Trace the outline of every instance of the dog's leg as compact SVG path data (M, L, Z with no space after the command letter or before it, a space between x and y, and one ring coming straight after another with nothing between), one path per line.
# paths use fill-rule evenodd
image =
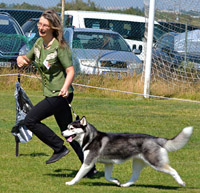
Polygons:
M169 174L177 181L177 183L183 186L185 186L185 183L184 183L179 175L176 170L169 166L168 161L169 163L168 155L167 151L163 148L160 148L160 151L157 151L158 154L154 157L153 156L153 160L151 156L146 156L147 161L148 161L150 166L155 169L162 172ZM156 160L158 161L155 161Z
M73 185L79 181L80 181L80 179L84 177L94 166L94 163L89 164L91 165L85 165L87 164L83 163L80 169L76 175L75 178L74 177L71 181L64 183L67 185Z
M165 164L164 167L160 168L154 168L157 170L171 175L177 182L179 184L182 186L183 186L187 185L185 183L181 178L176 170L171 167L167 164Z
M147 165L141 160L137 159L133 159L133 164L132 168L133 172L132 170L132 175L129 181L125 183L121 184L121 187L128 187L136 182L139 177L141 170Z
M105 179L118 185L119 187L120 185L120 181L118 179L112 178L112 176L113 164L105 164Z

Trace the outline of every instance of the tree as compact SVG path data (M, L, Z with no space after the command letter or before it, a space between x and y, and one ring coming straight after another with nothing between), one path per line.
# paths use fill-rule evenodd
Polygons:
M22 4L13 4L12 8L17 9L24 9L39 10L45 10L45 8L40 6L28 4L28 3L23 2Z
M78 10L95 11L106 11L105 9L97 6L92 0L88 0L88 2L87 3L82 0L73 0L70 2L65 3L65 10ZM2 3L0 4L0 8L18 9L22 9L39 10L43 10L47 9L41 6L34 5L27 3L23 2L22 4L13 4L9 5L9 6L4 3ZM140 15L144 16L144 11L143 11L138 8L134 8L132 7L125 10L110 10L106 12L126 13L127 14ZM61 2L56 5L52 7L48 7L49 9L53 9L58 12L61 12L61 6L62 8Z
M0 8L6 8L7 7L5 3L0 3Z

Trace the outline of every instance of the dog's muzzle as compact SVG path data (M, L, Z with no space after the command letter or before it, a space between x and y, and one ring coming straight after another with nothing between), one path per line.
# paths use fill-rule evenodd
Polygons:
M74 141L73 140L76 136L76 134L75 134L68 136L64 136L64 132L62 132L62 134L66 139L66 141L70 143L70 142Z

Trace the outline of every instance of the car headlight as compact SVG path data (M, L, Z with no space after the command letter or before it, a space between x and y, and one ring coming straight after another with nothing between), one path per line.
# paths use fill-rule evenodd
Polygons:
M128 65L128 69L131 69L129 70L133 69L138 68L139 64L139 63L130 62Z
M91 59L91 60L86 59L88 60L84 59L81 59L83 60L80 60L80 63L85 66L89 66L94 67L96 66L96 60Z
M19 51L19 55L25 55L26 54L30 51L30 47L27 45L26 45L22 46L22 47Z

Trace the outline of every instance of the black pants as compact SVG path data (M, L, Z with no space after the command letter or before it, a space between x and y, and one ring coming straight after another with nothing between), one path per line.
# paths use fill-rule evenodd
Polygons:
M47 97L32 108L25 118L25 124L29 130L33 132L38 138L54 150L54 154L60 151L64 148L64 141L51 130L51 129L41 122L44 119L52 115L54 115L54 116L59 127L61 131L61 132L67 129L68 124L72 122L72 115L71 110L68 104L72 101L73 97L73 93L69 94L69 95L67 99L60 96L51 97ZM69 144L71 145L74 150L77 154L81 162L83 162L83 153L81 148L79 144L75 141Z

